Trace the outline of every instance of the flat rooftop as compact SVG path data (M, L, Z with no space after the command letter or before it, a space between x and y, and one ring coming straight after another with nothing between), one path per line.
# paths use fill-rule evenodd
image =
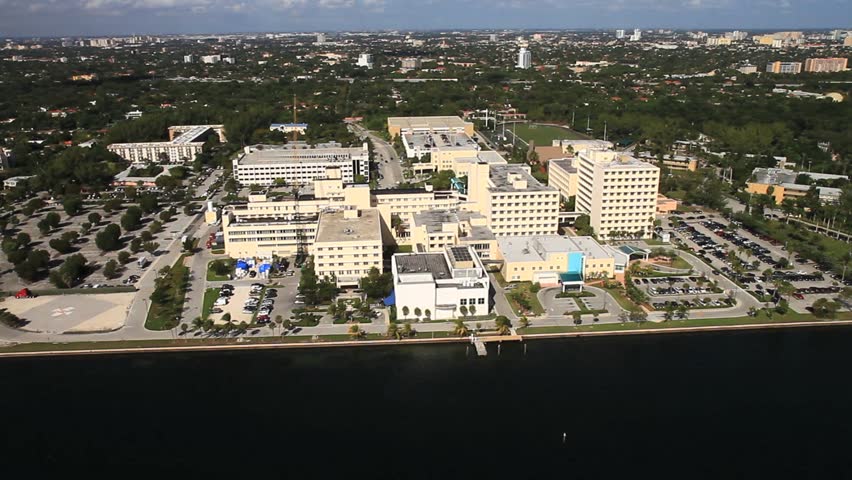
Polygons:
M499 237L497 241L503 256L507 261L516 262L544 261L550 253L582 252L588 258L612 258L612 253L603 248L595 239L589 236L577 236L573 237L555 235L533 236L515 236Z
M420 254L398 254L394 256L396 267L396 271L397 275L406 274L431 273L434 280L443 280L452 278L451 270L443 253L422 253Z
M591 160L595 163L607 169L637 169L639 168L646 169L650 168L659 170L657 166L641 160L631 155L625 153L609 151L586 150L581 152L580 156Z
M347 211L323 212L320 216L315 243L362 242L381 242L380 216L377 209L360 210L358 216L346 219Z
M239 165L256 165L282 163L290 163L313 162L318 160L329 161L351 161L353 156L366 155L366 151L361 147L329 147L321 146L310 148L286 148L280 147L266 147L262 149L253 149L249 152L242 155L238 161Z
M423 132L425 133L403 134L404 141L408 142L409 148L435 148L448 150L449 149L471 149L478 150L480 147L471 137L464 133Z
M493 164L489 170L489 177L492 184L491 190L499 192L531 192L558 191L555 187L546 186L542 184L530 174L527 167L521 165L507 164L503 165ZM526 181L526 188L516 188L513 178L517 178Z
M463 129L471 122L466 122L457 116L426 116L422 117L388 117L388 127L397 127L404 131L422 131L437 130Z
M436 210L425 210L413 215L414 225L426 227L427 232L434 233L441 231L444 224L451 223L455 224L469 221L474 218L485 219L483 215L477 212L466 211Z
M752 173L755 178L755 183L774 185L791 184L795 184L798 175L805 175L814 180L825 180L848 179L848 176L843 175L808 172L799 172L791 170L778 168L755 168Z
M570 159L561 158L563 159L553 159L548 162L548 169L556 168L561 170L567 173L577 173L577 169L573 165L573 161Z

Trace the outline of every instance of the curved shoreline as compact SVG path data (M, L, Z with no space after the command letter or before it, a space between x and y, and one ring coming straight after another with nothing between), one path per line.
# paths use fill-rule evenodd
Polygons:
M10 352L0 352L0 359L5 358L122 354L191 352L212 351L288 349L307 349L361 347L392 346L394 345L471 343L469 337L448 337L444 338L419 338L400 340L368 340L271 343L251 343L237 344L166 346L65 350L53 350ZM787 322L783 323L688 327L677 327L654 329L600 331L566 332L521 334L515 337L483 337L486 343L523 342L528 340L591 337L612 336L627 336L657 334L674 334L729 331L745 331L769 329L817 328L844 326L852 326L852 320L840 320L836 321Z

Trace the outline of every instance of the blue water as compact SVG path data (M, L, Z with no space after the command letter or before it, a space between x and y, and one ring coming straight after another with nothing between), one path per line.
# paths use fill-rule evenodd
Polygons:
M283 478L373 477L390 478L641 478L664 475L685 478L838 478L849 476L852 415L852 390L846 370L852 365L852 328L528 341L526 356L521 344L504 344L500 356L492 344L487 358L478 358L463 345L99 356L0 360L2 471L10 474L82 471L131 474L152 468L188 476L234 473L246 478L260 474Z

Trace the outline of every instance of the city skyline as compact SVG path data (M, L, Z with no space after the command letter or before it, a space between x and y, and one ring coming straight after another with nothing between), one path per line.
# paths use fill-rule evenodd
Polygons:
M431 0L413 5L403 0L66 0L0 0L0 8L5 13L0 20L0 37L125 35L130 34L201 34L224 33L336 31L515 29L612 29L616 28L727 29L841 28L852 24L852 14L844 14L845 0L747 0L743 2L728 0L615 0L604 5L586 0L507 0L494 3L483 0Z

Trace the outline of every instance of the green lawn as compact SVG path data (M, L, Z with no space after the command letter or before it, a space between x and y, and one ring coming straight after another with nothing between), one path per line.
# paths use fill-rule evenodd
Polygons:
M225 259L215 260L208 263L206 276L208 281L226 281L230 279L228 274L222 275L218 275L212 270L211 265L215 262L225 262L228 266L228 270L229 272L233 271L234 265L234 259L229 258Z
M206 320L209 316L215 302L218 297L221 290L220 288L208 288L205 292L203 303L202 315L202 319Z
M574 139L586 139L590 137L566 128L545 125L525 124L515 124L514 131L517 136L527 142L534 140L536 146L551 146L553 140ZM507 125L507 131L511 126Z
M605 288L605 290L611 294L623 309L628 310L634 310L638 308L629 298L627 298L623 290L619 289L611 289Z
M186 291L189 280L189 268L184 265L185 255L181 255L172 267L168 276L156 280L158 285L151 297L151 302L146 321L145 328L149 330L168 330L178 325L182 314Z
M679 256L672 261L671 267L676 269L687 270L694 268L689 262Z
M529 304L532 315L540 315L545 312L536 295L530 291L532 284L529 282L519 282L515 288L506 292L506 297L515 314L520 316L525 314L521 312L520 306L515 298L517 295L521 295L525 296Z

